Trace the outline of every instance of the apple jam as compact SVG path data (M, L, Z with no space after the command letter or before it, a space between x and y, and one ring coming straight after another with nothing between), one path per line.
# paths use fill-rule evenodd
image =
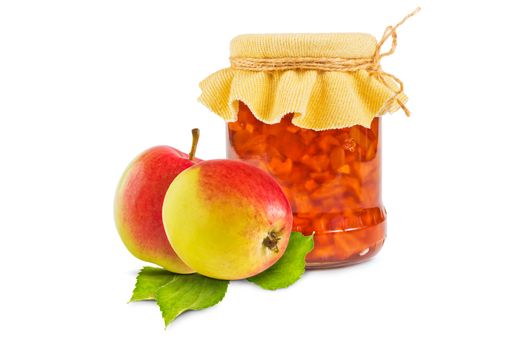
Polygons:
M293 230L308 234L314 233L315 248L307 257L308 268L317 268L349 265L369 259L379 251L383 244L386 232L386 213L381 201L381 161L380 122L379 118L374 118L370 128L357 125L347 128L319 131L300 128L291 123L292 114L286 115L279 123L272 125L266 124L256 119L246 105L239 103L238 121L227 123L228 144L227 149L228 158L244 160L270 173L282 187L291 204L294 218Z

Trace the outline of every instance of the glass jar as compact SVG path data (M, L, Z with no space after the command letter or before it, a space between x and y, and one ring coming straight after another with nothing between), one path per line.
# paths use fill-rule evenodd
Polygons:
M402 109L408 115L402 81L394 75L383 71L380 64L381 58L392 55L397 44L396 28L415 12L394 26L388 26L380 40L366 33L270 34L250 34L237 36L230 43L230 67L212 73L199 84L202 91L199 101L227 122L227 157L248 162L268 172L279 182L291 204L294 217L293 230L314 235L315 247L307 257L307 267L312 268L336 267L362 262L376 255L383 245L386 234L386 213L381 200L381 153L380 122L383 115ZM382 48L385 42L392 42L389 49Z
M307 267L312 268L335 267L362 262L374 256L382 247L386 234L386 213L381 200L381 159L380 118L374 118L369 129L358 124L352 127L319 131L297 127L291 123L292 114L285 115L277 124L267 124L257 120L247 106L240 102L237 121L227 123L227 154L228 158L246 161L269 172L281 185L291 204L294 217L293 230L308 234L314 233L315 248L307 257Z

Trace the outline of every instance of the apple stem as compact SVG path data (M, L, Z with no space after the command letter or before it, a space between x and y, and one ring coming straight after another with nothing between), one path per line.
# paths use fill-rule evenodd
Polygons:
M194 128L191 132L192 132L192 144L191 149L189 155L189 160L193 160L193 159L195 156L196 151L199 139L200 133L198 128Z
M278 243L280 239L276 232L270 232L264 239L262 243L266 247L276 253L278 253L279 252Z

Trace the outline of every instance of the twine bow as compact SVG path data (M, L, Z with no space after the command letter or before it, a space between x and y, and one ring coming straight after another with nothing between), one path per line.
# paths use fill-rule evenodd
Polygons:
M377 44L376 50L372 56L367 58L314 57L286 57L264 58L234 57L230 57L231 68L240 70L259 71L304 70L337 71L348 72L355 72L361 70L366 70L386 87L394 93L386 102L384 107L387 109L395 101L403 110L406 115L410 115L409 111L399 98L405 89L402 81L392 74L384 72L380 66L380 62L383 57L390 56L395 52L397 44L397 35L396 30L400 26L408 19L420 11L420 7L418 7L407 15L399 22L393 26L388 26L385 30L381 39ZM382 47L391 37L391 45L388 51L382 53Z
M380 65L381 58L391 55L395 52L397 44L397 36L396 29L408 19L420 11L421 7L417 7L416 9L407 15L399 22L394 26L388 26L385 30L381 39L378 43L373 58L373 66L367 70L395 94L386 102L385 106L390 105L394 100L402 108L406 116L410 116L410 112L398 97L404 90L403 82L395 76L389 73L384 72ZM390 48L387 52L381 53L382 45L391 37L392 42ZM384 77L387 77L393 80L398 86L395 87L388 83Z

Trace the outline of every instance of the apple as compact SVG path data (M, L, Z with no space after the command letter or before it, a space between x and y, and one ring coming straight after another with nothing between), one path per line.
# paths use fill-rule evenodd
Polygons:
M165 232L162 220L162 206L165 194L172 181L184 170L201 161L194 157L199 134L198 129L193 129L193 145L189 155L168 146L157 146L147 150L134 159L128 166L120 180L116 194L114 208L116 227L124 244L131 253L139 259L156 264L172 272L185 274L194 272L177 255L170 245Z
M291 207L281 188L271 176L262 170L241 161L233 160L211 160L201 162L187 169L175 178L167 191L163 205L162 214L165 230L170 243L182 261L198 273L212 278L231 280L244 279L262 272L274 264L282 255L287 247L292 226L292 214Z

